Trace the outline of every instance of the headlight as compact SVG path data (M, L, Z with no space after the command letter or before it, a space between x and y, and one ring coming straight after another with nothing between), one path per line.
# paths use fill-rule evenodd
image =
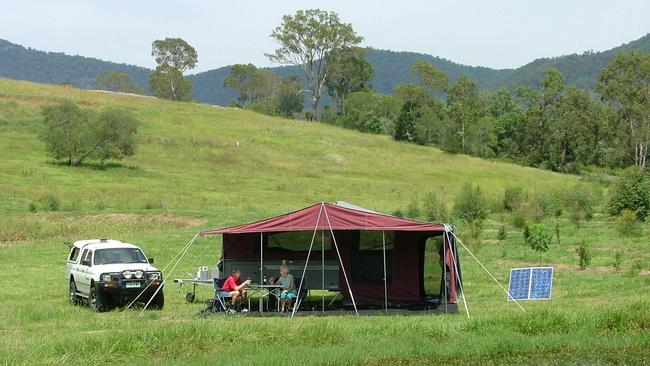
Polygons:
M140 279L142 279L144 274L144 272L140 270L138 270L134 272L134 274L135 278Z
M161 273L159 272L149 272L151 273L147 273L147 279L150 280L157 280L161 279Z
M123 272L123 275L125 279L131 279L133 276L133 272L132 272L128 270Z
M100 276L100 280L103 282L110 282L112 278L112 276L109 272L109 274L103 274Z

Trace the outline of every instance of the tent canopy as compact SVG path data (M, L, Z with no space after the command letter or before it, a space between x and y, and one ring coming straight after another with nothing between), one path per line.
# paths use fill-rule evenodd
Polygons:
M335 230L396 231L419 232L445 232L445 224L435 224L414 220L406 219L374 212L346 204L333 204L321 202L296 211L250 223L218 229L202 231L201 236L220 234L235 234L281 232L294 231Z
M444 224L436 224L387 215L342 202L334 204L322 202L289 213L245 224L200 232L201 236L223 234L222 258L225 272L237 267L248 276L262 280L265 272L275 273L280 263L289 263L302 269L300 273L309 288L325 290L337 285L345 300L355 301L368 304L408 304L426 301L424 268L426 244L429 239L436 238L437 252L430 257L433 265L442 267L436 272L440 278L428 279L434 284L440 283L440 295L448 295L450 303L455 303L456 295L457 260L455 244L448 234L453 228ZM443 289L442 282L447 279L449 291ZM316 255L311 250L313 246L322 253Z

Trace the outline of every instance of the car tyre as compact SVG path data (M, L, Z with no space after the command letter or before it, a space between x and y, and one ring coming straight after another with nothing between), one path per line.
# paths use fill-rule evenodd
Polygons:
M150 304L149 303L149 308L156 310L162 310L164 306L164 294L162 289L160 289L156 295L152 298Z
M88 297L89 306L93 311L100 312L108 311L110 307L108 303L108 300L105 295L101 294L93 285L90 290L89 299Z
M69 287L69 299L72 305L78 305L81 303L81 299L77 294L76 282L75 284L74 280L70 280Z

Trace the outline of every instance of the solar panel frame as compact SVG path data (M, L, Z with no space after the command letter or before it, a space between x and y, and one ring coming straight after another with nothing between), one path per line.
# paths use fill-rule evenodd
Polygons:
M521 268L511 268L508 289L507 301L539 300L550 300L552 296L552 288L554 271L553 267L525 267ZM543 291L544 295L548 292L548 297L533 297L533 286L534 282L533 279L534 273L540 273L545 276L541 278L548 278L548 291ZM528 278L525 283L527 287L526 297L522 296L521 291L515 293L512 289L516 290L518 288L513 288L513 283L515 284L518 282L512 280L517 278L515 274L519 272L527 273Z

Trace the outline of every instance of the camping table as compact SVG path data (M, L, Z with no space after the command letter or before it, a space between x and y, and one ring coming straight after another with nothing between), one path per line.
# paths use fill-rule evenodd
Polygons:
M246 288L256 291L260 294L259 299L259 311L262 312L264 311L263 306L264 297L269 296L274 289L278 289L282 288L282 285L250 285ZM266 294L263 293L266 292Z

